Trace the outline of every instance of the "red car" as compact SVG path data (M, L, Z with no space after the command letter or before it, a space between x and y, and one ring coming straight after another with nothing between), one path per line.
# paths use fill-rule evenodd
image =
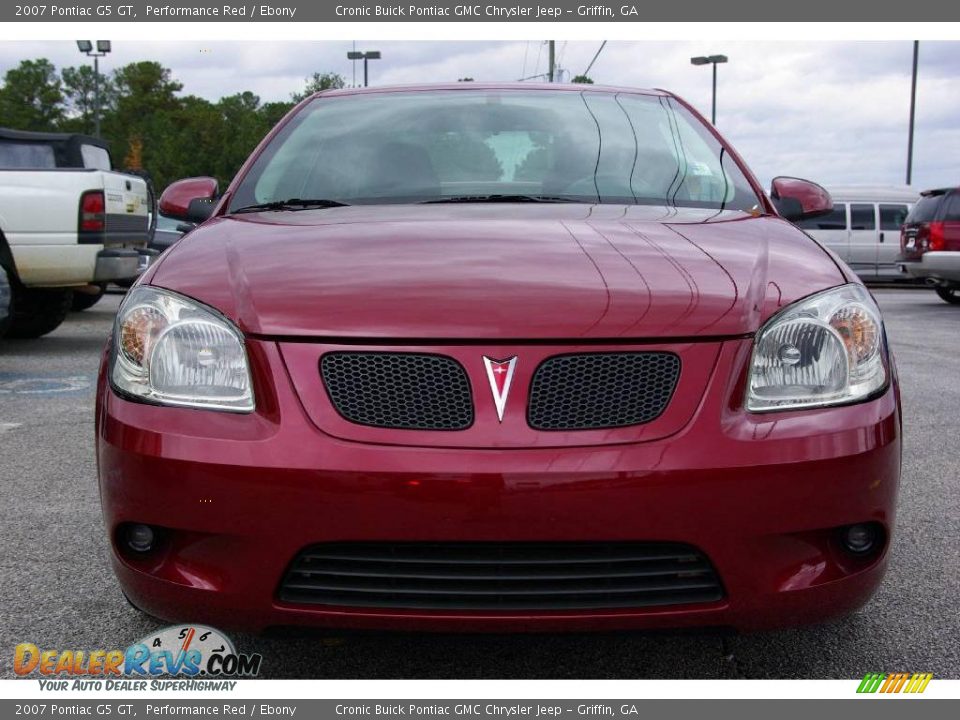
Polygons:
M830 195L811 182L779 177L767 197L735 151L689 105L667 92L575 85L470 85L333 91L303 101L270 133L221 196L213 179L182 180L163 193L161 211L186 221L209 217L146 272L122 304L101 367L96 424L100 487L115 571L131 603L157 617L256 630L285 626L454 631L545 631L706 625L752 629L811 622L852 611L868 600L884 575L900 474L901 430L896 374L877 304L850 270L788 221L830 211Z
M944 188L921 192L920 199L909 213L901 230L901 268L911 276L923 280L932 286L940 298L951 304L960 305L960 188Z

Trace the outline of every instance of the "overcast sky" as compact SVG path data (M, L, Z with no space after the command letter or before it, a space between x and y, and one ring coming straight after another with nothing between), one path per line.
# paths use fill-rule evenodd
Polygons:
M803 176L827 184L903 184L905 176L912 42L772 43L721 41L713 44L673 42L610 42L589 73L597 83L666 88L682 96L710 116L710 68L691 66L690 56L719 53L729 55L730 63L719 67L717 125L766 185L775 174ZM134 60L155 60L170 68L187 93L212 99L249 89L265 100L287 100L313 71L341 73L351 85L354 67L345 57L353 42L129 42L113 39L113 52L101 65L103 73ZM545 72L548 52L542 42L368 42L357 40L357 49L380 49L384 58L370 63L371 85L455 80L466 75L477 80L515 80ZM960 183L960 42L921 42L913 184L921 188ZM23 59L47 57L59 68L84 61L72 42L0 42L0 75ZM557 42L559 65L572 74L582 73L598 49L600 42ZM362 83L362 63L356 64L357 82Z

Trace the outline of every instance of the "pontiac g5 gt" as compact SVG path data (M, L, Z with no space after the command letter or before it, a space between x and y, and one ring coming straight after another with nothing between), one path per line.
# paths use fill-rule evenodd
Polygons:
M854 610L869 599L884 575L899 479L901 435L897 380L879 308L854 273L790 222L831 211L832 200L820 186L793 178L776 178L768 197L735 151L688 104L666 92L597 86L461 85L323 92L299 104L263 141L224 193L208 177L183 180L166 189L160 208L166 216L202 222L147 272L122 304L101 368L97 416L99 479L115 571L130 602L154 616L257 630L286 626L457 631L570 630L705 625L752 629L811 622Z

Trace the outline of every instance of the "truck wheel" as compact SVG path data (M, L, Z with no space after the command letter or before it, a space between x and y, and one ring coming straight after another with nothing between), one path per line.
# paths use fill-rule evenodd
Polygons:
M25 288L19 285L13 285L13 314L6 336L10 338L36 338L51 332L63 322L71 308L73 292L69 290Z
M938 296L947 303L960 305L960 288L954 287L945 287L937 286L935 289Z
M83 311L93 306L104 297L106 290L106 283L96 285L98 292L94 293L90 293L74 291L72 301L72 310L75 312Z
M12 290L7 269L0 265L0 339L4 336L8 328L12 313Z

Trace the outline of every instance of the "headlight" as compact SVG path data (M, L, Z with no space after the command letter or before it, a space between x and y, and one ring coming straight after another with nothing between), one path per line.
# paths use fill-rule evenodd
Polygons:
M118 314L114 331L111 378L114 388L122 393L156 404L194 407L250 413L255 408L250 372L242 335L229 321L212 309L172 292L147 286L137 286L129 293Z
M864 286L850 284L817 294L793 304L770 319L756 336L750 370L746 405L748 410L756 412L846 404L867 398L885 386L887 381L883 327L878 308Z

